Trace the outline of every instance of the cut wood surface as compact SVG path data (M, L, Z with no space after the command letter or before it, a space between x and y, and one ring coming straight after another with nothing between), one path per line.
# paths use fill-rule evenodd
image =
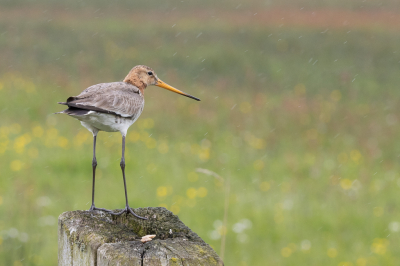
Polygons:
M124 266L135 265L223 265L222 261L213 249L207 244L195 233L180 221L178 217L163 207L133 209L136 214L149 218L146 220L141 220L129 215L114 216L100 211L76 211L66 212L60 215L58 223L59 236L58 243L58 266L64 266L91 265L95 266L116 265ZM154 239L145 243L140 242L141 237L146 235L157 235Z

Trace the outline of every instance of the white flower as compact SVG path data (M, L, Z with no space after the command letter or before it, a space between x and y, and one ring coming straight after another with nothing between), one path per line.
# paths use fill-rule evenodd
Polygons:
M308 240L306 239L300 242L302 243L300 245L302 250L306 251L310 250L311 246L311 242Z
M37 205L43 207L43 206L47 206L51 204L51 200L50 198L46 196L41 196L43 197L39 197L36 201Z
M389 225L389 230L392 232L399 232L400 230L400 223L395 221L393 223L392 221Z

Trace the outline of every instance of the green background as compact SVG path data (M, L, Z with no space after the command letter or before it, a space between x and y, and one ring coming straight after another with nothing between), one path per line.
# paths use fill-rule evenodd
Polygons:
M223 256L226 265L336 265L341 266L400 265L400 196L399 86L400 80L400 5L395 1L173 1L39 1L0 1L0 265L55 265L57 261L57 218L62 212L89 208L91 197L91 174L92 138L90 133L71 117L51 114L64 109L56 103L78 94L89 85L122 80L133 66L143 64L151 66L163 81L203 100L198 102L155 87L147 87L145 111L128 132L126 160L128 193L131 207L165 206ZM98 137L97 158L96 206L111 209L124 207L123 185L119 165L121 146L121 134L101 132ZM210 170L222 177L224 181L197 171L198 168ZM222 237L226 237L226 247L221 247ZM222 222L227 210L227 224Z

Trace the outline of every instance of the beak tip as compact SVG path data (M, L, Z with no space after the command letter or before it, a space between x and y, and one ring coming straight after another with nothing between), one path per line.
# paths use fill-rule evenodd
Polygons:
M184 95L186 96L193 99L197 101L202 101L198 98L190 95Z

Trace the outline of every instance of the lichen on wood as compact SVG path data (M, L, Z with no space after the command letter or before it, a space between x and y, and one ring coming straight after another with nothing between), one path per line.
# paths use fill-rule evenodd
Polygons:
M189 228L173 213L162 207L133 209L136 214L149 218L146 220L142 220L129 215L114 216L103 212L76 211L63 213L59 218L59 266L70 265L168 265L224 265L214 250ZM141 237L146 235L157 235L153 240L145 243L140 242Z

